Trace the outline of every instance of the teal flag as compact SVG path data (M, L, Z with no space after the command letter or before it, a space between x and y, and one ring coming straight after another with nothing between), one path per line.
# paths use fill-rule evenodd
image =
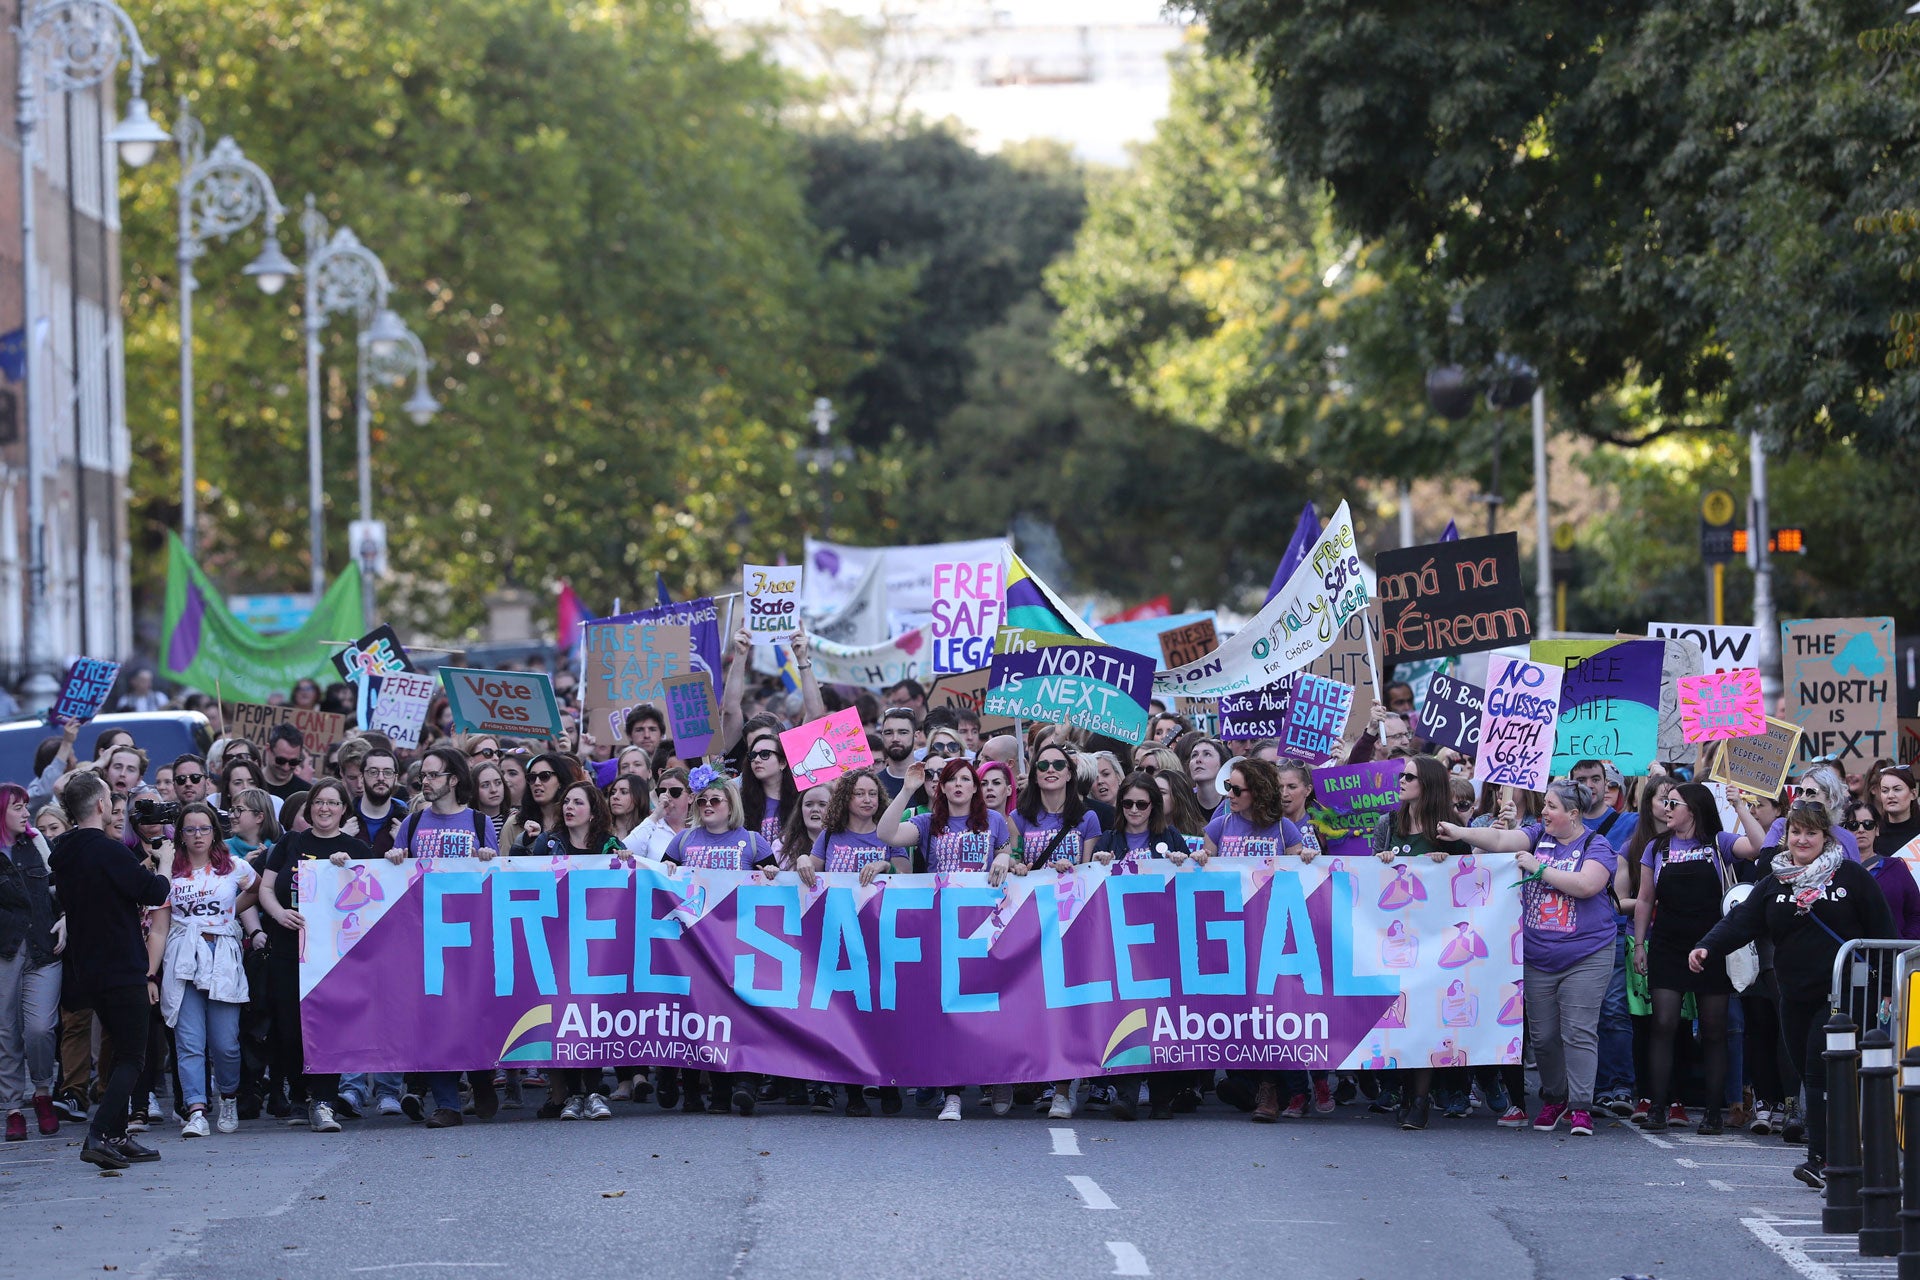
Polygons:
M273 694L288 695L297 681L310 677L323 683L339 680L326 641L354 639L361 631L359 569L352 565L333 582L306 623L291 633L267 637L234 618L220 594L185 549L183 542L170 533L168 539L169 564L161 648L162 676L231 701L265 702Z

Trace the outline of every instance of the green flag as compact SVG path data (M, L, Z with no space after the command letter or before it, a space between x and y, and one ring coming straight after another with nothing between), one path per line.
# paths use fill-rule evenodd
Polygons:
M178 537L170 533L168 578L161 648L162 676L233 701L264 701L273 694L287 695L298 680L310 677L325 683L339 678L324 640L353 639L360 631L359 566L352 565L333 582L305 624L289 634L265 637L232 616L221 595L195 563Z

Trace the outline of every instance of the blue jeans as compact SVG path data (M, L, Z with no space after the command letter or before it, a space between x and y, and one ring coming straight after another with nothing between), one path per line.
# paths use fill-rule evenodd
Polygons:
M239 1089L241 1065L239 1023L242 1004L210 1000L202 990L189 985L184 991L175 1026L175 1042L182 1099L189 1106L207 1106L207 1062L211 1054L215 1086L221 1097L233 1096Z
M426 1077L434 1108L461 1112L463 1107L459 1084L462 1072L429 1072Z
M1626 924L1621 924L1616 940L1613 970L1600 1012L1598 1066L1594 1088L1595 1097L1635 1097L1634 1048L1633 1030L1627 999Z
M390 1096L397 1100L405 1093L403 1073L346 1073L340 1077L340 1093L351 1093L358 1109L384 1096Z

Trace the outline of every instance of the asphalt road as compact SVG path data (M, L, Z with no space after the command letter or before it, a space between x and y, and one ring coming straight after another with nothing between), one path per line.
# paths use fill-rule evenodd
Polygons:
M1593 1139L1498 1130L1484 1113L1405 1134L1354 1106L1327 1117L1260 1127L1211 1100L1198 1115L1120 1124L1097 1112L1059 1123L1023 1110L999 1120L971 1101L964 1122L944 1125L910 1104L903 1116L845 1119L772 1104L750 1119L664 1113L652 1104L619 1104L607 1123L535 1121L527 1111L432 1132L398 1119L362 1119L329 1136L262 1119L233 1135L183 1141L171 1125L145 1135L165 1158L108 1178L77 1160L79 1126L0 1148L0 1276L393 1277L1093 1277L1109 1275L1574 1280L1624 1277L1840 1280L1892 1274L1886 1263L1853 1262L1846 1239L1817 1237L1818 1199L1786 1176L1799 1153L1776 1138L1667 1136L1657 1143L1625 1123L1604 1123Z

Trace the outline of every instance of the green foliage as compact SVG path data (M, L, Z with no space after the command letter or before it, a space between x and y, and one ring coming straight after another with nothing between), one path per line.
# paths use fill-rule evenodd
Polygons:
M143 31L161 57L155 102L186 92L211 134L232 133L293 206L308 190L382 256L395 285L392 304L425 340L443 413L425 429L397 414L402 388L380 394L374 448L376 514L388 521L397 580L384 585L390 614L445 635L474 625L488 590L570 577L591 606L637 593L658 567L677 590L715 589L741 561L798 547L805 473L795 456L812 396L851 377L900 294L901 283L867 262L825 260L801 192L802 149L778 123L786 82L765 63L722 55L677 0L620 0L589 6L546 0L440 0L428 15L405 1L179 0L142 17ZM297 279L278 299L260 298L238 272L259 245L253 230L201 262L195 337L205 559L232 588L305 585L305 411ZM166 163L123 179L129 406L136 453L133 543L150 557L178 513L173 171ZM335 317L325 334L325 445L330 563L341 565L354 478L351 317Z
M1596 437L1644 439L1648 432L1737 425L1778 440L1885 439L1909 435L1920 414L1920 376L1884 368L1889 315L1899 307L1901 246L1855 232L1853 218L1903 202L1919 175L1920 85L1903 37L1881 57L1863 57L1854 38L1889 12L1868 0L1811 5L1720 0L1645 0L1604 6L1561 0L1407 7L1378 0L1195 0L1216 48L1250 56L1267 95L1266 132L1289 175L1329 187L1338 223L1352 234L1384 240L1453 292L1481 357L1501 346L1541 366L1556 403Z

